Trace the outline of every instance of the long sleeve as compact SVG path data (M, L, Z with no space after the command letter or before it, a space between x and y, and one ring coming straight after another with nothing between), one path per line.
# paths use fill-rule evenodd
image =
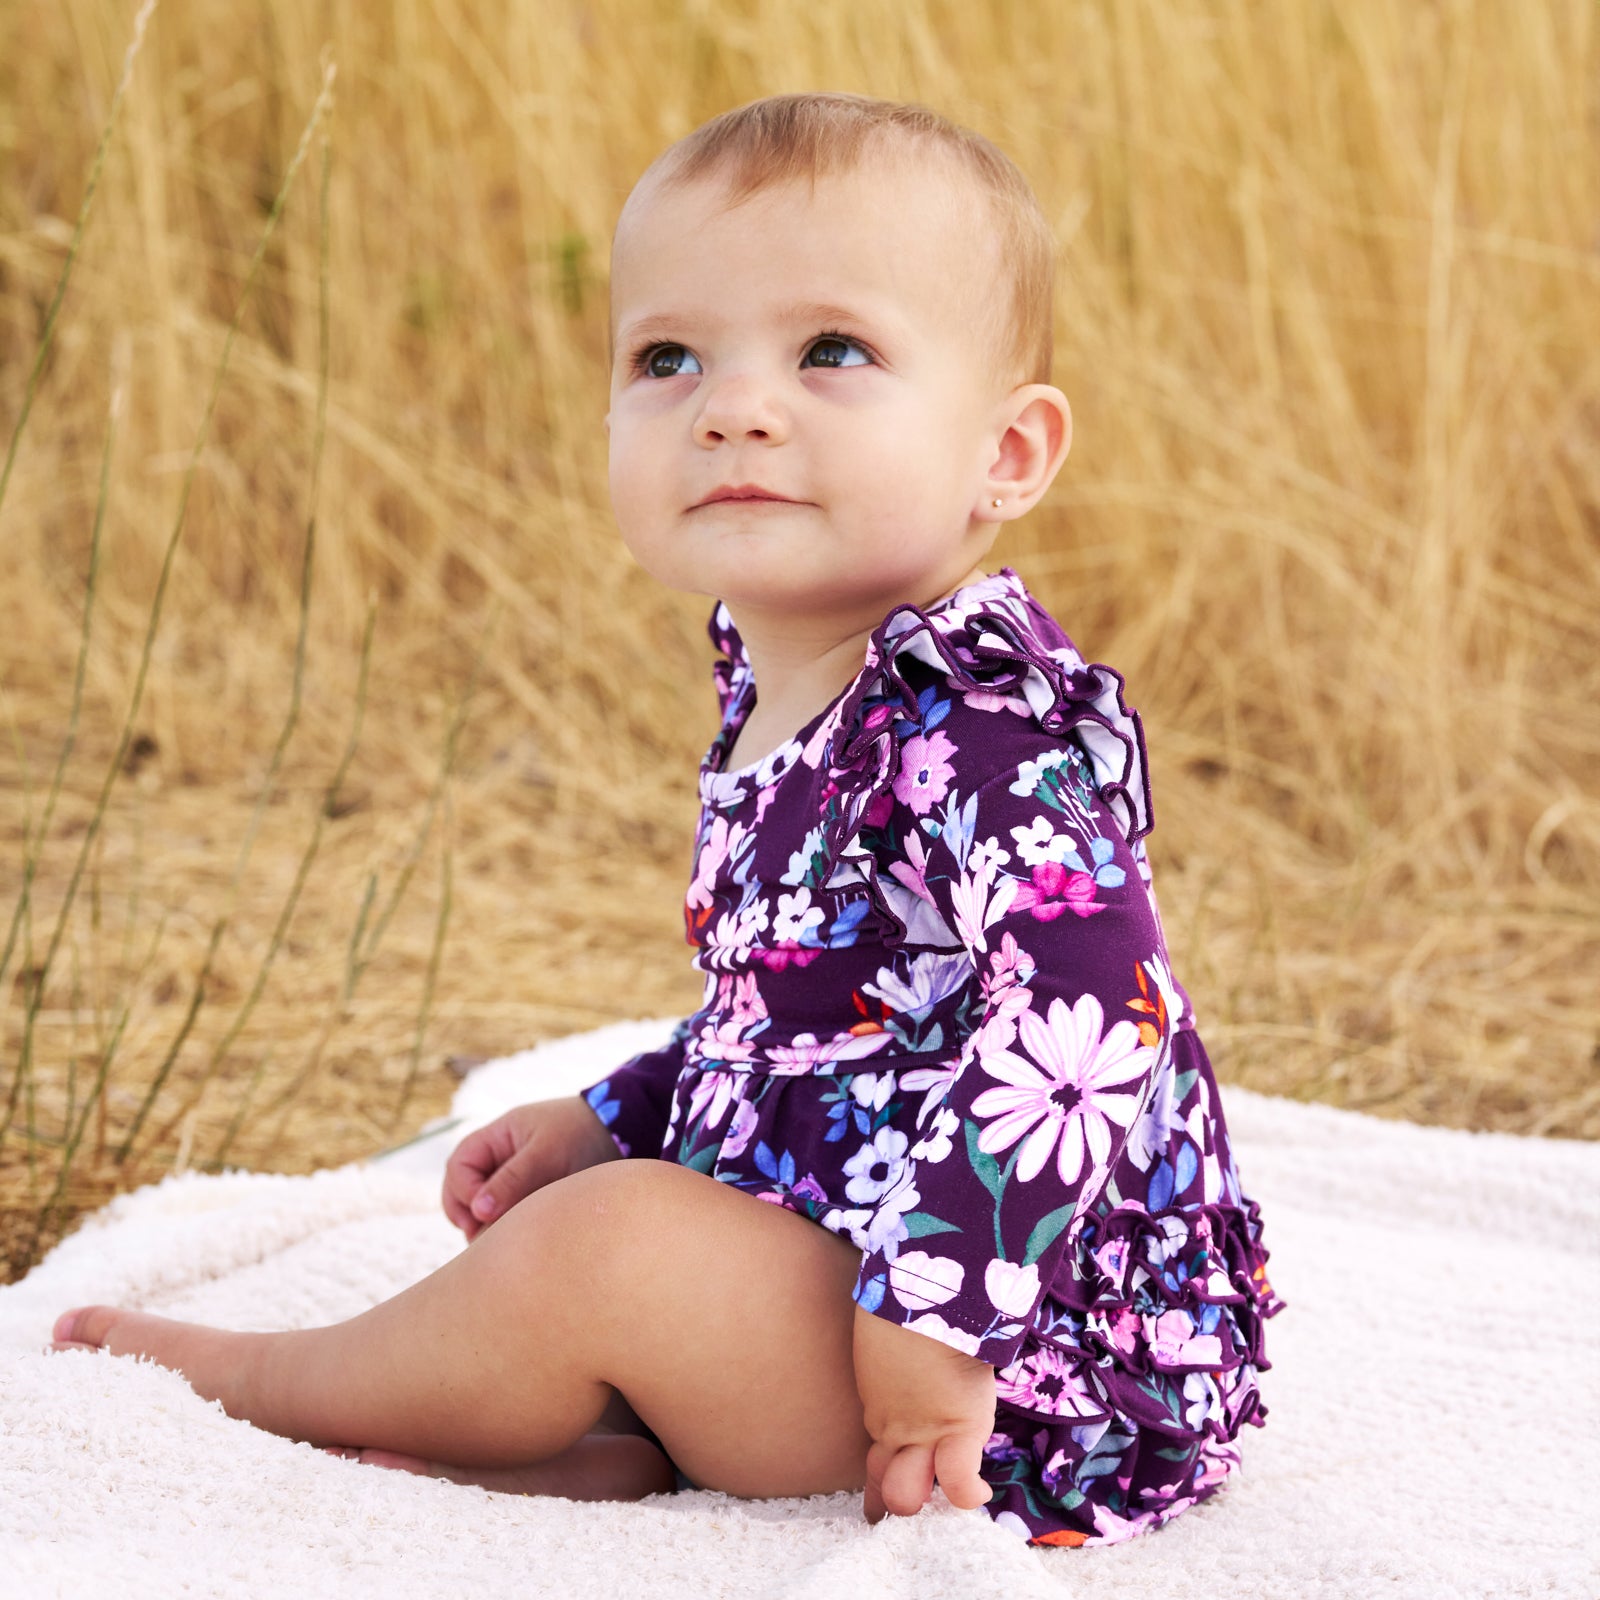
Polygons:
M974 983L973 1027L952 1070L923 1076L926 1094L893 1207L900 1214L874 1229L854 1293L862 1307L1003 1367L1014 1358L1076 1230L1108 1188L1117 1204L1113 1174L1167 1054L1170 1023L1183 1004L1166 971L1160 932L1139 859L1074 746L1035 749L965 796L954 785L958 768L947 765L945 804L897 804L884 835L896 845L892 876L961 941ZM917 963L950 962L950 954L903 955L913 986Z
M691 1032L687 1019L676 1025L667 1043L658 1049L636 1055L583 1093L586 1101L605 1126L624 1157L660 1157L669 1120L673 1093L684 1063L684 1045Z

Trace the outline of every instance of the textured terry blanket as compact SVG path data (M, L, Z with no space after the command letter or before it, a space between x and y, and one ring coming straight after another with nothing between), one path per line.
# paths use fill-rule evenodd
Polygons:
M1573 1596L1600 1594L1595 1493L1600 1477L1600 1151L1594 1147L1427 1129L1230 1091L1226 1101L1246 1184L1264 1206L1274 1281L1291 1308L1270 1325L1269 1425L1245 1431L1242 1479L1154 1536L1104 1550L1031 1550L976 1514L934 1507L869 1530L852 1495L754 1504L693 1492L626 1506L512 1498L340 1461L228 1419L171 1373L127 1359L39 1353L55 1313L69 1304L109 1300L245 1328L305 1326L351 1314L437 1265L458 1246L435 1204L445 1153L464 1128L519 1100L572 1091L666 1031L645 1022L569 1039L478 1070L459 1091L456 1126L383 1161L297 1179L248 1175L177 1178L115 1202L0 1298L0 1592L13 1600L49 1595L407 1597L680 1596L802 1600L1222 1596Z

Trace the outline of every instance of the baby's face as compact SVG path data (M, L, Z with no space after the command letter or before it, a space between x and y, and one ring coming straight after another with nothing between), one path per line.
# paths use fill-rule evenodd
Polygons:
M1001 378L998 252L985 208L943 171L906 163L770 188L731 208L721 179L665 187L635 199L619 232L612 283L615 347L609 420L612 497L623 536L640 563L669 586L725 599L738 617L742 608L870 628L897 602L933 600L969 577L994 539L983 475L995 456L1007 385Z

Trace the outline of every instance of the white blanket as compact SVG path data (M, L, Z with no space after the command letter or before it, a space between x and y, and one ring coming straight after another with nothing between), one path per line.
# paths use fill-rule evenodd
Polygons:
M1263 1203L1274 1281L1291 1308L1269 1325L1268 1426L1245 1431L1243 1476L1231 1487L1154 1535L1111 1549L1033 1551L976 1514L938 1505L869 1530L851 1496L748 1504L701 1492L618 1506L502 1496L332 1458L228 1419L171 1373L130 1359L40 1353L55 1314L71 1304L117 1302L244 1328L305 1326L350 1315L441 1263L459 1244L437 1210L438 1176L453 1140L515 1101L572 1091L664 1031L646 1022L577 1037L480 1069L457 1095L458 1125L381 1162L303 1177L184 1177L115 1201L19 1284L0 1290L0 1596L48 1596L279 1596L534 1600L546 1596L772 1597L781 1600L1218 1596L1384 1595L1385 1599L1600 1595L1595 1496L1600 1479L1600 1151L1591 1146L1419 1128L1232 1091L1226 1099L1247 1188Z

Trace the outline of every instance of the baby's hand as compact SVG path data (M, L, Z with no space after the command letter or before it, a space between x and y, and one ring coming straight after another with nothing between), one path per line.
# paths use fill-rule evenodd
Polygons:
M591 1108L580 1096L519 1106L465 1137L452 1153L446 1167L442 1199L447 1217L470 1239L528 1195L550 1183L601 1162L620 1158L620 1152Z
M868 1522L877 1523L886 1513L913 1516L929 1499L936 1479L952 1504L966 1510L986 1504L993 1493L978 1473L984 1445L994 1430L995 1388L993 1367L924 1335L900 1327L858 1308L855 1316L854 1365L866 1428L873 1442L868 1452L863 1507Z

